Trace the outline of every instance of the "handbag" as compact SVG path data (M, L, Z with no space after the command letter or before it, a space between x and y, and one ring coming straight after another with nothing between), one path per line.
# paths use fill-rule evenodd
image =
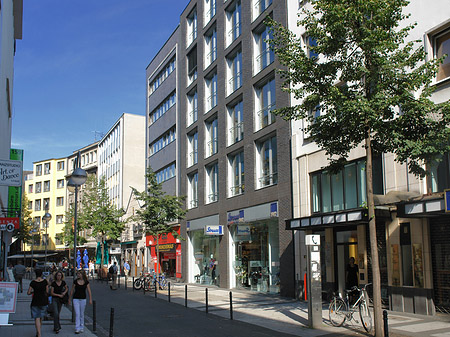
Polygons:
M61 302L64 304L68 304L69 296L68 292L67 291L63 297L62 296Z

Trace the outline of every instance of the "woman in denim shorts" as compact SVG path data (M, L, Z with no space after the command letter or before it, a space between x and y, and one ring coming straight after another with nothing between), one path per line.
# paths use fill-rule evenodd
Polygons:
M42 278L42 270L36 268L35 273L37 278L31 282L27 294L29 295L33 294L31 305L31 316L35 319L36 333L36 337L41 337L41 331L42 319L46 313L48 302L48 284L47 280Z

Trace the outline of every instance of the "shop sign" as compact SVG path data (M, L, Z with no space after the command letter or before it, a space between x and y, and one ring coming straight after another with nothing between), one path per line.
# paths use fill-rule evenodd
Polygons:
M223 226L221 225L213 225L209 226L205 226L204 230L204 234L207 235L223 235Z
M159 251L162 252L170 252L175 251L175 244L173 243L169 243L171 244L160 244L159 247Z
M273 217L277 217L278 215L277 207L277 203L275 202L276 203L271 203L270 206L270 216Z
M111 247L110 250L110 254L121 254L121 248L119 247Z
M0 159L0 185L9 186L22 186L22 161L14 160L6 160Z
M448 190L444 190L445 206L445 212L450 212L450 189L446 189Z
M228 225L231 225L240 222L244 222L244 210L241 210L237 212L228 212L228 217L227 221Z
M249 236L251 234L250 227L249 225L240 225L236 227L236 235L239 236Z
M19 229L20 219L21 218L15 217L6 217L4 218L0 218L0 230L8 230L6 231L11 232L15 229Z

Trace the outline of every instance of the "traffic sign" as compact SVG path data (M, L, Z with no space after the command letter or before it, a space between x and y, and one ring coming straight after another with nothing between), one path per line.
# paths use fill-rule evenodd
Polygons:
M2 231L6 230L10 232L11 232L15 229L19 229L20 225L20 218L18 217L7 217L3 218L0 218L0 231Z

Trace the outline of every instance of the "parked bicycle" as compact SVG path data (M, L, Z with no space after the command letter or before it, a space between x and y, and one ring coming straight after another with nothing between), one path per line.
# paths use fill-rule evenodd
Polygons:
M139 278L135 279L133 285L134 289L136 290L140 290L146 283L150 282L150 280L152 277L151 273L142 273Z
M147 291L153 290L156 285L158 284L160 290L164 290L166 288L168 283L166 278L164 274L160 274L158 279L155 272L149 276L151 277L145 279L143 283L144 289Z
M331 322L334 326L342 326L345 320L349 320L353 319L353 314L357 311L359 311L361 323L366 331L369 332L372 330L372 319L371 314L369 308L369 298L367 292L367 287L371 284L369 283L360 288L356 287L356 286L349 290L345 290L345 300L341 295L333 297L330 303L329 308L329 318ZM357 290L359 293L359 298L352 304L349 303L349 293L356 292Z

